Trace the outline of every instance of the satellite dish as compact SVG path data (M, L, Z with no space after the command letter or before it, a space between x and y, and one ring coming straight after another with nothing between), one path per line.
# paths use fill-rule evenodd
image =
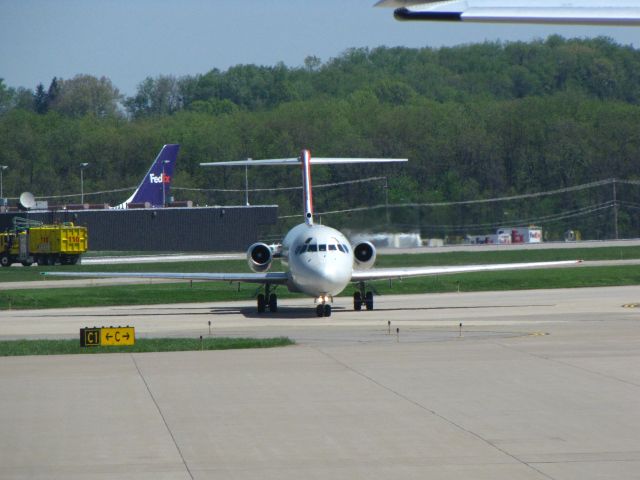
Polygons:
M29 210L35 207L36 203L35 198L33 194L29 192L24 192L20 195L19 199L19 203L22 208L26 210Z

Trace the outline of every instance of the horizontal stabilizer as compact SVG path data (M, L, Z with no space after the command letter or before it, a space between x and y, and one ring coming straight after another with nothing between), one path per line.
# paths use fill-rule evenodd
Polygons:
M298 165L302 167L303 200L303 213L306 225L313 226L313 209L311 179L311 165L318 164L341 164L407 162L407 158L344 158L312 157L309 150L303 149L299 157L295 158L269 159L265 159L255 160L249 159L237 161L200 163L201 166L261 166L284 165Z
M215 162L201 163L200 166L259 166L282 165L301 165L300 158L284 158L282 159L241 160L239 161ZM333 158L313 157L309 160L311 164L331 164L376 163L401 162L407 162L409 159L391 158Z

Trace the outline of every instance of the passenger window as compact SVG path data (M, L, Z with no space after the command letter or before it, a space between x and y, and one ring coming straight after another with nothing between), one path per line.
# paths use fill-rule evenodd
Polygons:
M317 244L310 244L308 247L308 251L311 252L316 252L317 250Z
M326 251L327 249L327 245L325 244L320 244L319 247L319 251Z
M336 245L331 244L327 247L329 247L329 250L333 250L333 251L337 250L337 249Z

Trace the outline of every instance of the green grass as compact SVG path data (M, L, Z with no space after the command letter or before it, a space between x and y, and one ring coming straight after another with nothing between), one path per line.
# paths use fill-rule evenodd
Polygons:
M0 291L0 309L49 308L60 308L123 305L139 305L169 303L184 303L229 300L242 300L252 298L258 286L245 284L239 292L236 285L230 285L226 283L212 282L180 283L161 283L130 285L74 287L65 288L13 290Z
M296 343L285 337L268 338L264 339L245 338L206 337L201 340L197 338L175 338L137 339L135 345L129 346L95 347L80 347L79 339L71 340L26 340L0 341L0 356L51 355L76 354L120 353L165 352L182 351L215 350L267 348L287 346Z
M233 285L217 282L154 283L150 280L148 284L113 286L10 290L0 291L0 309L55 308L225 301L236 300L252 302L260 286L252 284ZM393 282L390 289L387 281L374 282L374 287L380 294L467 291L626 285L640 284L640 269L636 266L613 266L558 269L485 272L415 278ZM563 249L475 251L394 255L380 255L376 263L376 267L392 267L488 263L505 263L525 261L545 261L577 259L594 260L611 260L640 258L640 246ZM103 271L226 272L248 271L245 260L225 260L220 261L123 264L115 265L93 265L17 268L0 268L0 282L21 281L53 282L67 277L43 277L41 271ZM301 297L290 293L283 287L276 290L280 298ZM347 288L343 295L351 295L353 289ZM279 262L275 262L274 271L280 268Z
M523 290L532 289L573 288L636 285L640 284L640 268L635 265L618 266L561 268L498 271L412 278L400 281L393 281L390 288L389 282L376 282L374 286L379 294L401 294L454 292Z
M397 267L431 265L435 266L446 265L477 264L535 262L582 259L586 261L605 260L617 260L640 259L640 246L630 246L628 247L605 247L554 249L514 249L481 251L482 247L478 247L479 251L469 251L396 255L379 255L376 261L376 267Z
M628 247L601 247L595 248L510 250L449 252L394 255L396 254L379 255L375 267L427 266L496 263L507 263L537 261L571 260L575 259L596 260L640 259L640 246L630 246ZM143 263L107 265L45 266L34 266L27 268L0 268L0 282L27 281L42 281L41 271L75 271L132 272L145 271L154 272L236 272L249 271L245 260L215 260L206 261ZM273 269L280 269L279 262L275 260ZM52 280L59 280L63 277L48 277Z
M55 308L176 303L229 301L238 300L252 303L259 286L244 283L239 291L235 285L216 282L183 282L113 286L12 290L0 291L0 309ZM526 289L587 287L633 285L640 284L640 267L633 265L616 266L563 268L485 272L410 278L403 280L394 280L389 287L389 281L372 282L374 289L380 294L434 293L460 291L492 291ZM277 288L279 298L301 297L301 294L292 294L284 288ZM348 287L342 295L351 295L355 289Z
M74 271L89 272L93 271L110 272L151 272L155 271L168 272L229 272L248 271L247 261L242 260L222 260L218 261L200 261L178 262L150 263L112 264L105 265L43 266L0 268L0 282L31 281L43 281L42 272L53 271ZM60 280L64 277L48 277L47 280Z

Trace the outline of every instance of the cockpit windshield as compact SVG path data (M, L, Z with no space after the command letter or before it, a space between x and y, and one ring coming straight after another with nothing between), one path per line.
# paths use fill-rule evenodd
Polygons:
M298 246L295 250L295 254L298 255L308 252L325 252L329 251L335 252L350 253L347 245L339 242L337 239L333 238L331 239L332 243L325 244L325 243L318 244L316 239L311 238L307 238L304 243Z

